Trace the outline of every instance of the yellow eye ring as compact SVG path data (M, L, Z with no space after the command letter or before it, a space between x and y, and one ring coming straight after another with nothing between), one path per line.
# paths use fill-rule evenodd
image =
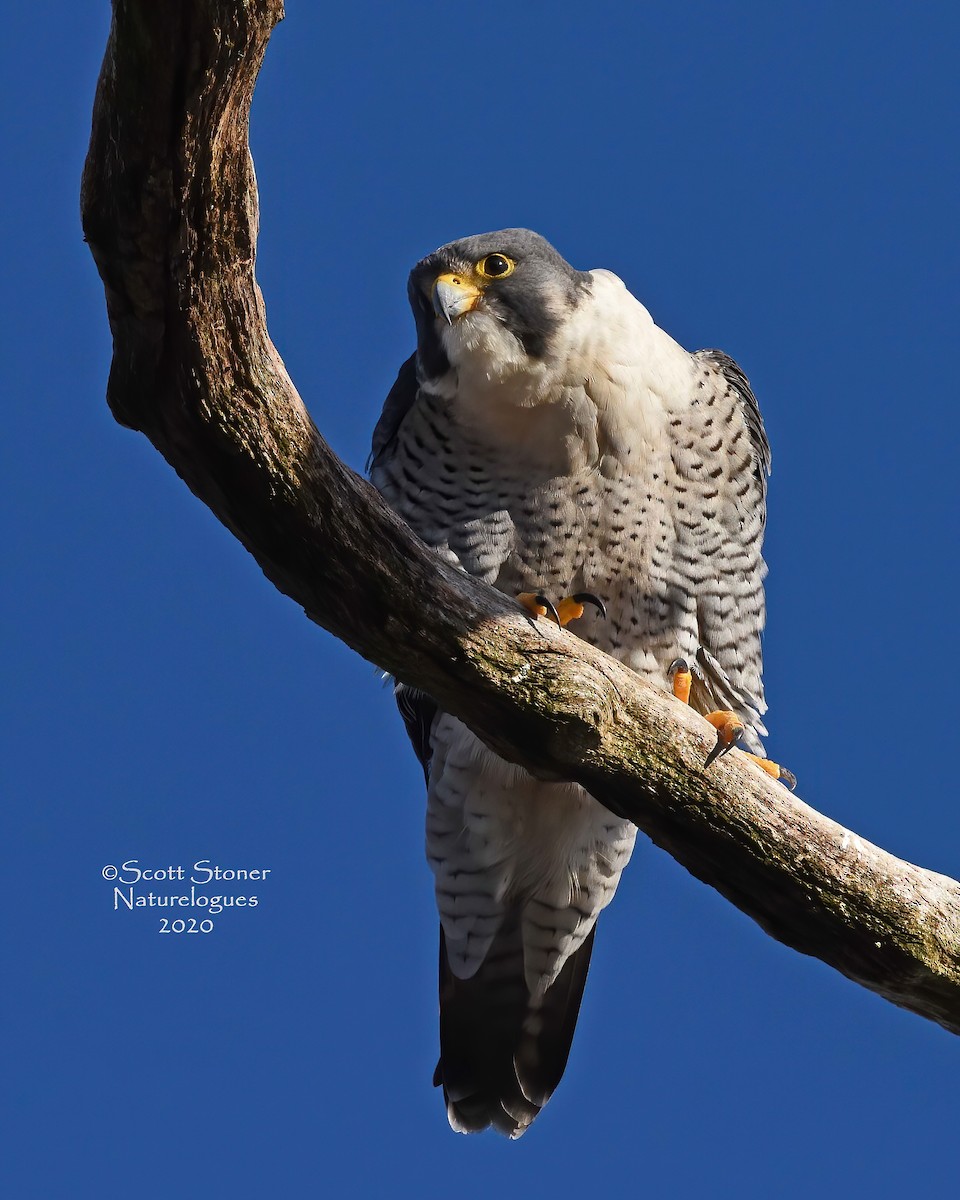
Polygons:
M512 274L516 266L515 261L500 253L493 253L486 256L476 264L477 273L486 279L502 279Z

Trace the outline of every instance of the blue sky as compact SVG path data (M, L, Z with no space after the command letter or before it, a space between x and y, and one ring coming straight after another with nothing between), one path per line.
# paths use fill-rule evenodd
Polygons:
M666 1197L900 1196L956 1188L960 1050L955 1038L782 947L644 840L601 927L567 1077L534 1129L519 1144L450 1134L430 1078L436 1055L436 917L422 847L422 778L375 670L306 620L138 435L116 426L103 401L110 351L101 287L80 236L77 194L93 92L109 21L105 6L51 1L9 12L4 55L7 285L0 296L6 367L4 626L8 631L3 753L7 954L5 1081L12 1091L7 1196L328 1195L512 1195L605 1190ZM360 0L334 14L294 0L270 47L254 103L252 140L261 192L260 276L274 338L321 431L360 470L382 399L413 342L404 278L417 257L455 236L514 224L537 227L577 266L613 268L681 343L727 349L751 376L773 445L766 656L771 751L797 771L803 799L899 855L954 876L960 875L960 817L955 800L957 527L957 13L949 4L524 4L384 6ZM153 868L208 859L225 867L268 868L257 907L220 913L210 935L159 935L157 913L114 911L102 867L132 859Z

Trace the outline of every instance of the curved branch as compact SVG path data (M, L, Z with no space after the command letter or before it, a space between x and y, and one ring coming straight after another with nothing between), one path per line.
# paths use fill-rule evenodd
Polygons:
M315 430L267 334L262 298L253 277L258 203L248 147L248 117L253 88L271 30L282 15L280 0L115 0L113 25L97 94L82 196L84 228L104 284L115 349L107 396L117 420L144 432L194 492L245 545L271 580L319 623L377 665L434 696L501 753L543 776L577 780L782 942L818 958L888 999L960 1033L960 884L896 859L807 807L735 753L704 774L700 766L715 733L702 719L601 653L543 621L534 627L509 598L441 563L384 505L373 489L339 462Z

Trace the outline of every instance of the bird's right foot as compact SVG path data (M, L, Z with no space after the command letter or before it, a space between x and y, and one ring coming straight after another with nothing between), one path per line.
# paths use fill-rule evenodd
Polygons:
M555 605L543 593L520 593L516 598L533 617L543 617L549 614L559 627L564 628L570 621L580 619L584 613L584 606L589 603L598 610L602 618L606 619L606 610L602 601L592 593L581 592L562 599Z

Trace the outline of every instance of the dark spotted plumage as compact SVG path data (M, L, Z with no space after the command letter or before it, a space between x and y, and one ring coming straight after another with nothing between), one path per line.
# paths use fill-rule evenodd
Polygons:
M762 543L769 451L755 397L738 365L716 350L690 355L655 326L644 309L609 272L576 272L538 234L509 230L454 242L422 260L411 274L410 295L419 333L417 352L402 368L374 433L371 477L391 505L445 558L510 594L540 590L555 599L584 590L604 600L607 620L589 610L574 631L622 660L650 681L669 689L669 664L679 656L695 664L692 702L701 712L730 707L747 723L747 744L759 749L764 707L760 639L764 619ZM427 846L441 918L441 1056L437 1071L453 1127L468 1132L491 1125L515 1137L523 1132L559 1081L569 1050L598 914L609 901L632 850L635 830L574 785L542 783L491 753L463 725L422 695L399 689L401 708L428 779ZM453 320L431 291L440 275L471 292ZM492 253L516 264L506 278L484 279L479 265Z

